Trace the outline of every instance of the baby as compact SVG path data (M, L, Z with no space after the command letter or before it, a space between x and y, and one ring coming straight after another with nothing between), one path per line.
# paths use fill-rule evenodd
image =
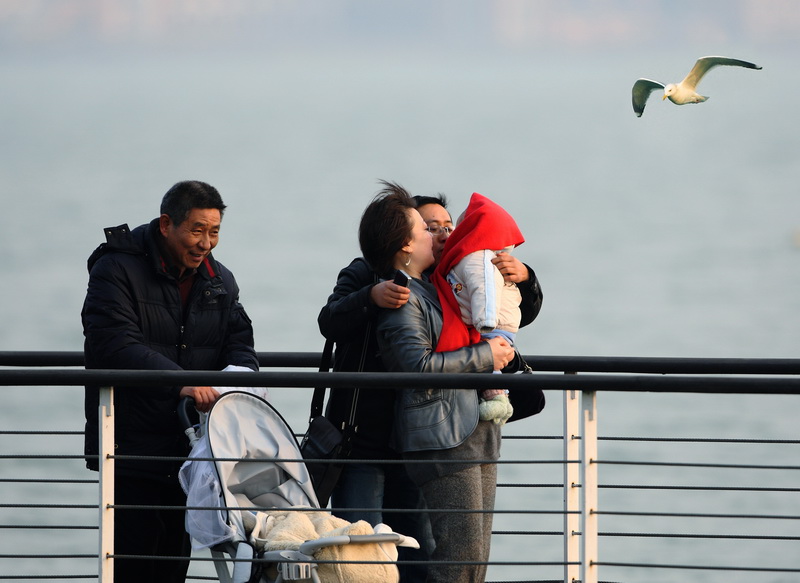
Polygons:
M502 335L512 346L520 323L520 291L514 283L506 282L491 260L500 252L510 252L524 240L513 218L500 206L478 193L474 193L467 208L457 222L457 228L448 240L433 279L443 300L444 325L436 351L452 350L470 343L463 341L463 327L467 328L467 336L472 338L472 330L485 339ZM513 409L504 390L492 389L481 392L480 418L502 424L512 415ZM460 330L446 314L453 312L453 298L462 325ZM441 293L443 278L450 290L450 294ZM460 342L455 336L462 336Z

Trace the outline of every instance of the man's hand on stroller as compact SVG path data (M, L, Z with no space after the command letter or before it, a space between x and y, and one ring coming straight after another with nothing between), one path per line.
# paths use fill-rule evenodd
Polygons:
M212 406L220 396L220 393L215 388L208 386L184 386L180 392L180 397L190 397L194 400L196 409L201 412L208 412Z

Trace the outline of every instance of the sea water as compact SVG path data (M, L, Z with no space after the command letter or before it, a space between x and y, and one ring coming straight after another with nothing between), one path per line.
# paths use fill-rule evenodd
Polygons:
M86 257L103 239L102 227L126 223L133 227L155 218L162 193L180 179L199 179L217 186L228 206L215 256L235 273L260 351L320 351L323 343L315 322L341 268L359 253L356 234L360 214L383 180L397 181L414 194L446 193L456 217L475 190L495 200L515 216L527 241L515 253L536 271L546 296L540 317L517 336L523 354L568 355L796 358L800 352L800 195L800 139L794 122L800 74L789 54L763 55L763 71L724 70L703 81L708 103L679 108L654 96L640 119L630 107L630 86L649 63L644 56L566 55L546 60L482 57L429 59L346 56L265 58L253 56L1 58L0 180L5 208L2 350L81 350L80 310L87 282ZM606 435L716 436L796 439L794 397L648 395L611 393L600 394L600 432ZM619 561L719 563L718 546L734 565L760 564L773 552L775 566L797 566L792 554L773 544L711 543L711 548L679 540L655 545L644 539L601 540L603 558ZM2 428L82 430L82 388L3 388ZM788 446L622 446L600 442L605 459L743 460L792 465ZM494 560L561 561L560 537L494 537ZM753 574L700 572L605 570L605 577L654 581L754 581ZM498 507L558 510L562 501L560 488L500 489ZM550 394L542 415L507 427L507 435L561 435L561 394ZM274 402L297 432L304 429L310 390L275 388ZM733 499L750 513L800 515L796 493ZM561 483L561 466L502 467L500 482ZM562 445L544 440L521 446L512 441L504 446L504 459L556 459ZM706 508L714 494L661 492L656 499L672 510ZM492 568L490 578L559 578L561 567ZM93 533L52 539L50 552L95 552ZM646 472L657 483L701 484L708 479L701 469L682 473ZM601 492L601 503L619 510L634 507L645 494ZM561 530L561 517L524 516L520 530ZM5 485L8 500L46 499L49 492ZM35 439L4 437L6 452L35 451ZM16 462L3 475L31 475L42 464ZM691 527L698 531L730 532L732 526L707 520ZM622 471L613 479L642 483L642 473ZM94 476L70 463L63 470L82 478ZM650 525L632 521L628 531L646 531ZM681 531L682 525L664 524L664 531ZM757 580L790 581L784 574ZM788 487L797 479L775 478ZM7 520L24 524L18 512Z

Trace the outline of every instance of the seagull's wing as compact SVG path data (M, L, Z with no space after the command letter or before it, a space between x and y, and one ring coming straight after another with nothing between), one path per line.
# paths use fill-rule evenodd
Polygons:
M632 105L637 117L641 117L645 107L646 102L653 90L662 89L666 86L659 82L647 79L641 78L634 83L632 90Z
M727 66L738 66L753 69L761 69L762 67L746 61L719 56L709 56L699 58L692 69L686 77L680 84L694 91L697 85L705 74L714 67L722 65Z

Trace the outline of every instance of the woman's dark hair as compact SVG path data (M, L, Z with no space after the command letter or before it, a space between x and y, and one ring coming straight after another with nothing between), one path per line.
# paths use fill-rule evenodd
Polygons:
M192 209L219 209L221 218L226 207L217 189L204 182L196 181L182 181L171 187L164 196L161 203L160 213L168 215L175 224L180 225L189 215Z
M416 207L413 197L401 186L393 182L380 181L383 187L363 212L359 228L359 242L362 254L373 270L381 277L390 277L394 270L394 257L411 238L412 224L407 211Z

